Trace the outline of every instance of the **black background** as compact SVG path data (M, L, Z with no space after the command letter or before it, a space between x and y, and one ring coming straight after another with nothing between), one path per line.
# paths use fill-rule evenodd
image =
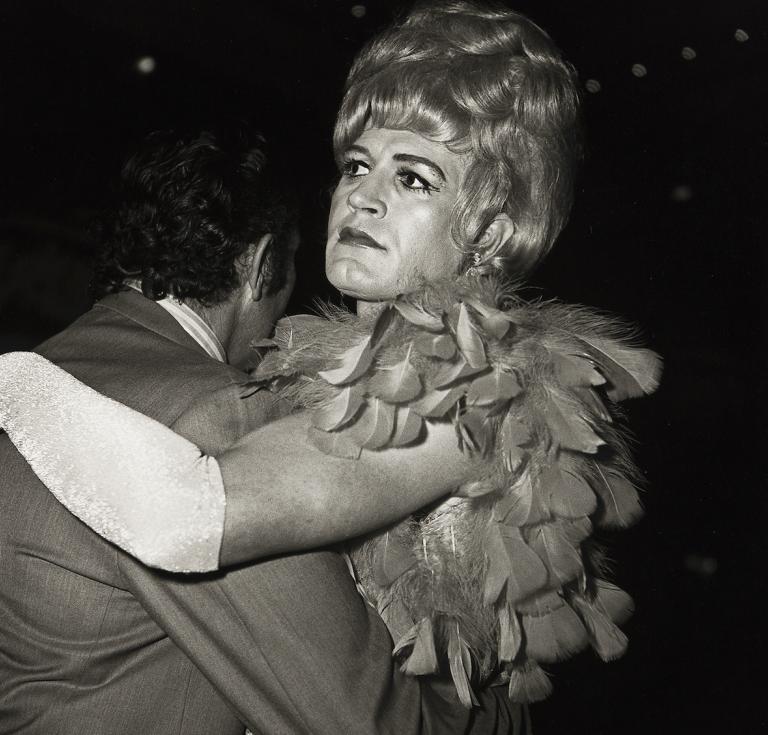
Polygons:
M533 710L537 735L624 733L759 733L768 726L763 700L765 557L764 383L766 322L765 188L763 177L768 139L767 73L768 7L759 1L611 3L522 0L513 4L549 30L583 79L598 80L601 91L584 93L589 146L572 219L548 261L532 278L528 294L581 302L619 313L643 326L645 339L666 358L665 376L658 394L629 407L639 461L647 473L646 519L612 541L616 581L634 594L638 610L628 626L632 647L622 660L607 666L589 654L552 669L556 694ZM298 260L300 278L291 308L305 311L314 295L332 296L322 278L323 221L334 171L330 148L332 125L346 71L363 42L391 20L403 3L369 0L361 13L343 1L158 0L5 0L0 11L0 350L31 347L88 308L89 223L103 204L126 150L147 131L232 116L253 116L272 140L291 153L284 159L299 190L309 193L305 239ZM146 55L156 60L154 73L140 74L135 62ZM648 74L635 77L632 65L644 64ZM697 52L694 60L681 57L685 45ZM747 31L748 40L737 41L736 29Z

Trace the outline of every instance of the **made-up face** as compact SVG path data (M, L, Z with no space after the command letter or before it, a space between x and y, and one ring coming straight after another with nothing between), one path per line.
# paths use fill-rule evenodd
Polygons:
M326 274L330 282L340 291L362 301L390 299L418 288L423 283L457 275L463 256L451 235L451 217L467 164L465 158L449 150L445 145L410 131L369 127L343 154L341 178L334 192L330 211L326 252Z

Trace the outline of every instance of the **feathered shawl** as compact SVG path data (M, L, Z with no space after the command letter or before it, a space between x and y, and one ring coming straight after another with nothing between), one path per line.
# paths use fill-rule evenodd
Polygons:
M485 278L441 282L387 304L377 317L367 319L336 309L321 317L304 315L285 318L278 323L274 345L254 376L303 408L313 410L311 440L324 452L355 459L363 449L375 451L422 441L425 421L451 421L461 450L485 459L485 475L460 487L451 498L359 543L350 552L359 583L390 629L403 671L417 676L449 668L462 703L472 705L472 686L507 682L512 701L531 702L547 696L552 688L540 665L562 660L591 644L601 658L609 661L624 653L628 641L618 626L632 613L632 598L603 578L600 549L591 541L593 527L624 528L642 515L636 488L637 475L616 422L615 402L654 391L661 367L657 354L626 342L626 326L580 306L523 302L501 283Z

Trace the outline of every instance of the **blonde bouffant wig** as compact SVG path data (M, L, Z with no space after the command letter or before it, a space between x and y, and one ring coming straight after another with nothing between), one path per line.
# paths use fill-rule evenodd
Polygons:
M461 1L417 5L406 18L378 35L359 53L350 71L334 134L334 149L338 160L366 127L406 129L445 143L452 151L469 155L470 161L453 215L452 236L479 272L501 272L518 279L532 270L548 252L567 219L572 202L575 165L581 153L579 98L574 69L564 60L548 35L526 17L507 9ZM480 238L494 219L504 213L514 222L514 233L506 240L485 248Z

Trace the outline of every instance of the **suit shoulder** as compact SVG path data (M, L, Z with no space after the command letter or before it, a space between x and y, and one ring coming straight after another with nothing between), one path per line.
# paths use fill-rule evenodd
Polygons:
M256 389L245 386L242 382L237 381L202 395L188 405L172 426L175 431L195 442L209 454L217 454L232 445L247 433L290 413L290 407L287 402L266 389Z

